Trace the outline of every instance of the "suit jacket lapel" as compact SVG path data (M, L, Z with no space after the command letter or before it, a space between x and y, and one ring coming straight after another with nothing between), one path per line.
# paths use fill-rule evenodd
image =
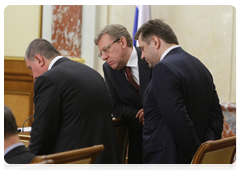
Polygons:
M122 69L117 72L122 75L118 77L121 77L121 82L122 82L121 86L126 86L130 89L132 89L132 90L128 92L131 94L132 98L134 97L135 98L134 101L136 101L136 104L140 102L140 98L136 90L135 89L130 83L127 79L125 74L123 70L124 69Z
M142 102L143 102L144 94L145 90L148 85L148 84L151 79L151 75L152 69L149 68L148 63L144 60L141 59L141 54L142 54L141 50L135 47L137 51L138 57L139 74L140 85L141 101Z
M133 86L131 85L127 79L125 74L123 70L124 69L118 70L113 70L108 64L107 66L111 68L110 69L112 72L112 78L113 78L112 80L117 87L121 87L120 88L125 90L125 94L119 94L119 96L122 96L122 99L123 98L128 98L128 96L132 96L130 97L132 102L134 102L136 106L138 106L140 102L141 104L140 98L138 94L135 90ZM139 107L141 107L140 105ZM126 96L124 97L123 96Z
M145 98L145 96L147 93L149 89L150 83L152 81L150 81L147 86L145 91L144 92L143 98Z

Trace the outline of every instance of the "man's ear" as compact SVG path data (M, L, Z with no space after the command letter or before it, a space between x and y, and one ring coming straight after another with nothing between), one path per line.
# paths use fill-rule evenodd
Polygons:
M154 36L151 38L151 42L153 46L157 49L159 49L161 44L161 43L160 39L156 36Z
M126 48L127 46L127 41L125 37L121 37L119 41L120 41L122 48Z
M39 67L43 67L45 65L45 61L44 57L38 54L36 54L35 56L36 62L41 66Z

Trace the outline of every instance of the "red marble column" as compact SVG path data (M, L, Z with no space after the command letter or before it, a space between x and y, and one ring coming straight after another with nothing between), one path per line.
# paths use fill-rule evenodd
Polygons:
M62 56L69 57L73 57L77 58L81 57L81 38L82 16L82 5L53 5L52 27L52 43L61 54Z

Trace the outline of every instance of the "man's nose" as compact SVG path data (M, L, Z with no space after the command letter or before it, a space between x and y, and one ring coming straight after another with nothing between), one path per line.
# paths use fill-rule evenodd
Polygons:
M145 56L143 52L142 51L141 58L143 61L145 58Z
M104 60L108 59L108 55L103 53L102 56L102 60Z

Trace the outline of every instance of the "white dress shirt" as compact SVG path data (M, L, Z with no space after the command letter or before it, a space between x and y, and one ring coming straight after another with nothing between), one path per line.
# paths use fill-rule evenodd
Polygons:
M48 69L49 71L51 69L55 62L61 58L62 58L62 56L58 56L54 58L50 63Z
M175 45L173 46L172 46L169 48L161 55L160 60L161 61L164 57L165 59L165 57L171 50L175 48L180 47L179 45Z
M138 61L138 57L137 52L134 46L130 57L126 65L128 67L130 67L130 70L133 76L133 78L138 85L140 85L139 80L139 74ZM125 72L126 77L127 79L127 76Z
M22 145L24 146L24 144L20 142L18 143L16 143L10 146L5 150L4 151L4 156L9 152L15 148L19 146L23 146Z

